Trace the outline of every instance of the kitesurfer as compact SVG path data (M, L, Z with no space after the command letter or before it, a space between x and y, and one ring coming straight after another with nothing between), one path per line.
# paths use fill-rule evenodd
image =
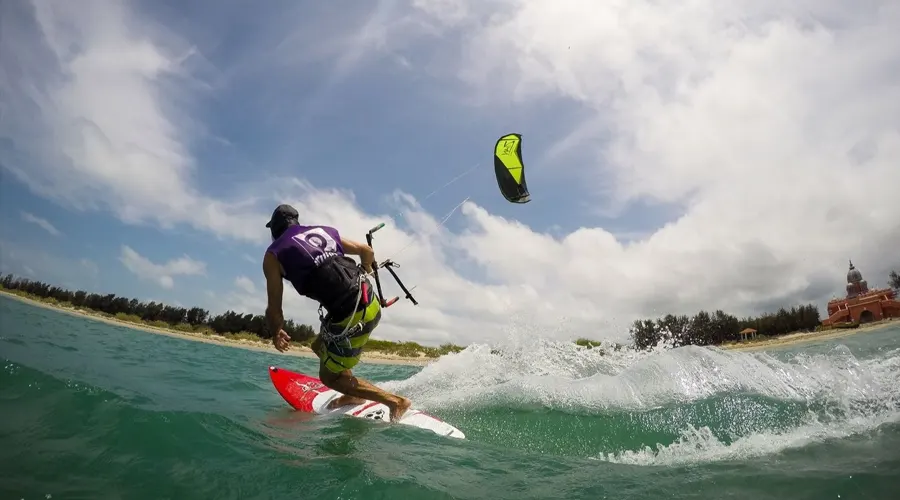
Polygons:
M320 360L319 377L324 385L343 394L331 404L330 408L361 404L368 400L384 403L390 410L390 420L397 421L411 405L410 399L387 392L352 374L352 368L358 364L364 345L381 319L381 306L373 286L368 282L367 274L372 272L374 252L370 246L342 237L337 229L322 225L299 225L299 212L290 205L282 204L276 208L266 226L271 232L272 242L264 254L263 269L266 278L268 303L266 316L276 349L283 352L289 349L290 336L282 329L284 321L282 305L283 279L289 281L300 295L316 300L320 305L320 331L311 347ZM346 255L359 255L361 264Z

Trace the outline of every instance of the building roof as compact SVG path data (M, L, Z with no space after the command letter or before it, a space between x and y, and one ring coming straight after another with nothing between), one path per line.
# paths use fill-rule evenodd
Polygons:
M860 271L853 266L852 261L851 260L849 263L849 270L847 276L847 283L860 283L863 279Z

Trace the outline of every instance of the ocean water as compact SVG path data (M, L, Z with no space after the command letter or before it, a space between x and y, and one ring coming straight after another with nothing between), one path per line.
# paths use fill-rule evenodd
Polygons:
M0 297L0 499L556 499L705 498L714 499L894 499L900 490L900 325L829 342L775 351L746 353L691 347L646 353L578 351L573 345L536 340L534 335L512 335L500 346L476 346L427 366L363 365L357 372L411 398L415 404L464 430L467 440L448 439L416 428L352 419L315 419L291 410L272 387L266 371L269 365L314 372L315 360L194 342L104 324Z

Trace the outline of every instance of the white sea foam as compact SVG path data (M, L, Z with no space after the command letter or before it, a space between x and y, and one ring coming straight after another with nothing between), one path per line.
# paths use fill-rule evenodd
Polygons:
M732 460L743 460L777 453L832 439L838 439L869 431L884 423L898 421L898 416L896 412L892 414L881 414L864 417L858 416L839 422L823 423L811 414L802 425L785 432L763 432L747 435L727 444L718 439L708 427L695 428L689 426L677 441L668 445L659 444L638 449L615 453L598 453L595 459L617 463L637 465L683 465L705 462Z
M843 437L870 430L883 423L900 420L900 349L882 352L869 359L859 359L846 347L837 343L824 352L777 357L764 352L742 352L694 346L638 352L632 350L586 349L569 344L526 338L499 346L475 345L458 354L447 356L406 380L389 382L386 387L411 397L420 408L487 407L538 407L573 413L627 412L678 406L718 396L739 395L759 396L818 408L787 428L761 430L753 427L725 444L709 428L686 425L679 441L617 453L598 453L598 459L632 464L667 464L738 458L775 452L830 438ZM751 416L752 407L728 409Z

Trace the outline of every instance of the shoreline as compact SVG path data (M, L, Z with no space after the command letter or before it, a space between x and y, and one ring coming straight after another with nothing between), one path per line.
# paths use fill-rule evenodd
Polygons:
M261 342L243 339L230 339L215 333L207 335L195 332L187 332L136 323L102 315L91 310L50 304L1 289L0 294L27 304L125 328L187 340L289 356L318 359L309 347L295 344L291 344L287 352L280 352L269 342ZM884 320L852 329L839 329L814 332L800 332L762 340L743 343L737 342L710 346L731 351L757 351L772 348L779 348L837 339L878 330L900 324L899 320ZM386 354L376 351L362 353L361 359L362 363L414 366L425 366L441 358L430 358L422 354L416 358L391 354Z
M741 351L753 351L792 346L837 339L874 331L900 324L900 321L890 320L881 320L881 321L851 329L838 329L815 332L800 332L763 340L744 343L739 342L720 345L716 347L726 350Z
M31 305L75 316L144 332L211 344L215 344L280 355L318 359L309 347L292 344L287 352L279 352L270 342L258 342L247 340L235 340L226 338L217 334L204 335L200 333L192 333L134 323L104 316L89 310L54 305L18 295L5 290L0 290L3 296ZM414 366L424 366L439 359L422 356L414 358L381 353L377 352L363 352L360 363Z

